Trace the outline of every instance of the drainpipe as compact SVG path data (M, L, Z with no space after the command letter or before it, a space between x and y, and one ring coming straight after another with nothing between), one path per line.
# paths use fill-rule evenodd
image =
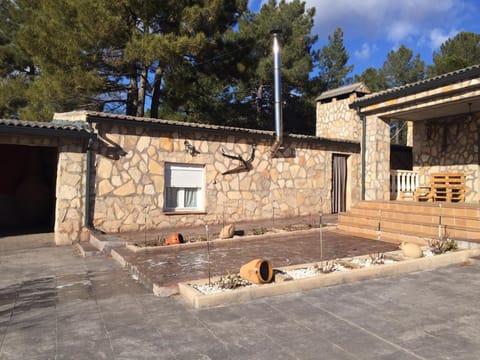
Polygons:
M276 139L272 147L271 152L271 157L274 157L283 142L283 121L281 93L280 58L280 47L278 37L282 30L272 30L271 33L273 36L273 44L274 66L274 96L275 125Z
M92 223L90 214L91 208L91 174L92 152L92 148L95 136L94 131L91 120L87 119L88 128L90 135L87 146L86 155L86 172L85 191L84 224L85 227L90 230L95 230Z
M361 199L365 201L365 195L366 189L365 191L366 173L366 116L360 112L359 108L357 108L357 112L359 115L362 122L362 130L361 151L362 155L361 162Z

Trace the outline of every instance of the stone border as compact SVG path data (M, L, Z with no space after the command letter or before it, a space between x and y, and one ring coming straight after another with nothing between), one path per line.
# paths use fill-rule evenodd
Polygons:
M180 283L178 285L180 294L187 304L197 309L242 302L264 297L279 295L294 292L300 292L326 286L336 285L376 277L388 276L405 273L424 270L428 270L451 265L465 263L472 257L480 256L480 249L473 249L469 250L461 250L450 253L415 259L407 259L395 264L386 264L341 272L335 272L307 278L293 280L277 283L272 283L213 294L204 294L192 287L191 285L207 284L208 279L204 279ZM308 264L303 264L277 269L282 270L309 266ZM216 281L221 277L215 277L210 281ZM385 255L392 255L392 253L386 253ZM393 255L398 254L398 252L393 252ZM156 284L154 284L154 293L155 289Z

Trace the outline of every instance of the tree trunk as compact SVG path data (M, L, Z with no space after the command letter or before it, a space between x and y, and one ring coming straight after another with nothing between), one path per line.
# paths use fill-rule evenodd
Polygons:
M257 89L256 104L256 115L257 121L260 121L261 117L262 108L263 102L263 86L264 85L260 84Z
M152 96L151 109L151 117L154 118L158 118L158 111L160 100L161 81L163 72L161 67L157 67L155 72L155 76L153 84Z
M128 89L127 95L126 114L127 115L135 116L137 107L138 99L138 89L136 71L136 65L131 63L130 68L130 76L129 74L130 79Z
M136 115L138 117L143 117L144 115L145 102L146 94L146 89L148 82L147 75L148 77L148 66L144 66L142 69L140 76L140 85L138 91L138 102L137 106Z

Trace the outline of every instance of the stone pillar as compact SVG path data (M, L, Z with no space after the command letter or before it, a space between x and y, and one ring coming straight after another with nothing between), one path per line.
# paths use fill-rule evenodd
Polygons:
M406 145L412 147L413 145L413 122L411 121L407 121L407 138Z
M82 150L80 145L66 145L59 148L59 154L57 170L56 199L55 228L55 241L57 245L68 245L80 240L84 215L85 193L86 154L81 152Z
M365 200L390 200L389 180L390 174L390 125L386 122L374 115L366 117L366 147L365 151L366 156L365 173Z
M348 157L347 164L347 191L346 206L347 212L354 205L358 203L361 199L361 154L352 154Z

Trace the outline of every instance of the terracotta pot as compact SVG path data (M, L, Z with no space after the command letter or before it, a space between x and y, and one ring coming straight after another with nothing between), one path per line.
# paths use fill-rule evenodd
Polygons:
M273 276L272 265L268 260L262 259L255 259L244 265L240 269L240 275L242 278L255 284L260 284L267 283L271 281Z
M421 247L417 244L413 243L404 242L398 247L401 249L404 256L412 258L420 258L424 255L423 254Z
M180 244L184 242L183 240L183 236L179 233L174 233L172 234L166 238L165 242L165 246L166 245Z

